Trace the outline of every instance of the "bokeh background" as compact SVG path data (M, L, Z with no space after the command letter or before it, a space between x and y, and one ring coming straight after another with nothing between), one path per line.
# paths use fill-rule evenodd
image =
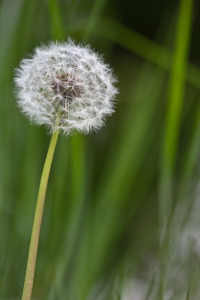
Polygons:
M114 115L108 118L106 125L102 130L88 136L76 135L68 137L59 137L48 186L39 246L33 294L33 299L69 300L149 300L200 299L200 196L200 54L200 2L191 0L50 0L0 0L0 300L20 299L22 291L34 212L41 173L50 138L44 129L30 124L17 108L13 80L15 69L22 58L33 52L35 47L53 40L66 41L69 37L84 44L90 43L91 47L101 53L112 67L118 79L119 94Z

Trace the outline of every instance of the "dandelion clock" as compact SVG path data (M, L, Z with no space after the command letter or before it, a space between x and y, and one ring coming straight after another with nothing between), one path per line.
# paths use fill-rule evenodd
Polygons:
M17 70L15 81L18 88L18 104L21 110L35 123L39 125L45 125L51 133L60 130L66 135L75 130L85 133L98 129L103 125L105 117L113 112L113 102L117 91L114 85L115 79L108 65L104 64L101 57L95 53L88 47L77 46L71 42L64 44L52 43L46 47L44 46L35 50L35 54L31 58L22 60L20 67ZM59 122L56 121L59 115Z
M86 134L103 126L106 116L113 113L114 102L117 92L115 85L116 80L109 66L103 62L102 57L91 50L89 46L85 47L75 44L70 40L66 43L50 43L49 45L36 48L34 54L28 58L22 60L19 67L16 71L15 79L19 108L32 122L38 125L44 125L52 135L41 178L30 244L22 300L30 300L31 298L34 276L39 237L46 191L51 165L59 132L65 135L71 134L76 131Z

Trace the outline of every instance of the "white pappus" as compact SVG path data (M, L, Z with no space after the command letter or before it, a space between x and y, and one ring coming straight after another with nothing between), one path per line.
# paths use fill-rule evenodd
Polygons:
M105 117L113 112L114 101L118 92L115 86L116 80L109 66L105 64L100 56L91 50L89 46L85 47L80 45L76 45L70 40L65 43L50 43L49 45L36 48L34 54L28 59L22 59L19 67L16 71L15 81L17 88L18 105L23 113L29 117L31 121L38 125L45 125L51 133L59 129L66 135L75 130L85 133L98 129L104 124Z

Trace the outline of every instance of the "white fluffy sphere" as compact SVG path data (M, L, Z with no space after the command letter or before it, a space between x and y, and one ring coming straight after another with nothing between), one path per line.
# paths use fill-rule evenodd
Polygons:
M103 63L102 58L94 52L88 47L84 47L80 45L75 45L71 40L67 43L51 43L47 46L43 46L35 50L34 55L27 59L23 59L16 73L15 81L17 86L18 104L21 110L35 123L39 125L46 125L51 133L59 129L65 134L68 134L75 130L86 133L99 128L103 125L105 117L113 112L113 106L117 90L114 85L116 81L108 65Z

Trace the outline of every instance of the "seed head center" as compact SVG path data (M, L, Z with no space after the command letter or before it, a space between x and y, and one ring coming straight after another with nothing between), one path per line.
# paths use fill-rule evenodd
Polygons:
M70 103L76 98L81 96L84 90L82 85L75 77L70 75L70 74L67 73L60 76L56 76L54 80L52 82L52 89L55 95L58 95L61 100L61 104Z

